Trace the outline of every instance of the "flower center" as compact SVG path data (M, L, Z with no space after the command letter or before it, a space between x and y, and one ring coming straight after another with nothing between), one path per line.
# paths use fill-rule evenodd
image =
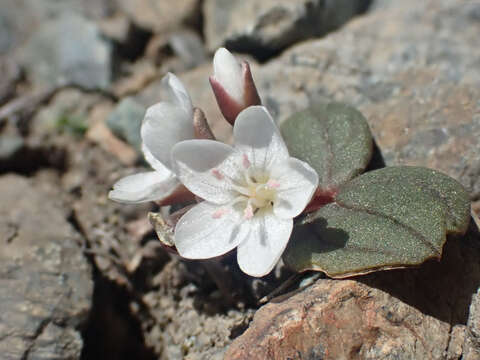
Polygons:
M276 180L270 178L270 174L257 171L252 167L250 162L246 155L243 155L242 165L244 169L244 178L236 181L232 186L233 190L239 194L226 206L218 209L211 215L215 218L219 218L228 213L230 208L240 206L243 208L243 214L245 219L251 219L259 210L266 210L272 207L277 197L277 190L280 185ZM219 180L224 180L224 175L217 169L212 169L212 174Z
M279 185L276 181L269 179L268 176L263 175L257 176L252 176L249 171L245 171L245 183L239 186L235 186L235 190L239 192L239 196L235 199L235 203L240 202L245 202L244 216L247 220L251 218L261 209L265 209L272 206L276 198L277 193L277 189Z

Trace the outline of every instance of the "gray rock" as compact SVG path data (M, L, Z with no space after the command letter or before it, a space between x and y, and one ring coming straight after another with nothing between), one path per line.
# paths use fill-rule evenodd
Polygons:
M140 129L143 118L145 114L146 108L142 105L132 98L125 98L117 105L107 119L106 123L113 133L119 137L125 140L139 151L141 150L141 144Z
M12 26L11 22L10 22L6 16L0 14L0 54L4 54L13 46L14 38Z
M15 2L14 6L20 9L22 13L28 13L39 19L46 20L57 18L65 14L80 14L90 19L97 20L110 15L115 11L114 2L110 0L85 0L81 1L73 0L20 0ZM3 10L3 6L8 7L9 0L0 0Z
M62 210L49 195L34 189L31 182L21 176L7 175L0 178L0 187L2 194L2 206L0 210L0 237L3 243L0 255L0 325L0 352L4 360L37 359L80 359L82 341L79 330L85 322L88 315L93 288L89 266L78 245L79 236L66 220Z
M20 46L37 30L39 26L53 19L59 18L65 14L73 14L82 15L87 18L97 20L110 15L113 11L113 2L110 0L85 0L81 1L73 0L20 0L16 1L6 0L0 0L0 7L2 10L0 13L0 55L12 52Z
M24 142L23 138L17 134L0 134L0 161L8 159L14 155L18 151L23 148Z
M6 57L0 57L0 73L2 73L2 77L0 80L0 105L8 101L15 95L16 91L16 86L21 76L20 68L13 59ZM0 48L1 46L1 36L2 31L0 28ZM1 23L0 26L1 29Z
M212 51L223 45L227 45L231 50L250 53L259 58L265 58L279 51L296 42L315 36L320 36L338 27L366 8L370 1L366 0L337 0L333 1L313 0L266 0L262 1L248 0L244 1L222 0L205 0L204 5L204 29L208 48Z
M185 64L185 68L188 69L195 67L203 63L207 60L207 56L201 39L199 35L191 31L185 30L181 30L183 31L178 31L172 34L169 40L169 44L175 53L181 60Z
M118 4L121 10L130 17L133 22L138 26L156 33L160 33L174 29L183 23L194 17L198 6L198 0L178 0L174 2L162 0L139 0L135 1L127 0L118 0Z
M88 89L106 89L110 86L111 78L111 55L112 49L110 44L102 38L98 27L93 23L75 15L65 14L57 20L53 20L42 25L30 39L22 50L20 55L22 63L35 85L48 87L69 84L73 84Z

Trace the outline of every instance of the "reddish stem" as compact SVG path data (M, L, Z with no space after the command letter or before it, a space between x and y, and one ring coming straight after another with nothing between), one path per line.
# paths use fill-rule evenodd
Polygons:
M326 205L335 201L335 197L338 192L338 189L322 189L318 188L309 204L306 207L304 211L305 213L314 211Z

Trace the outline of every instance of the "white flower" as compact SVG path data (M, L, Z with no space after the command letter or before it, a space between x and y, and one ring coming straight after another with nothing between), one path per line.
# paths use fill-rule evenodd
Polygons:
M166 100L154 105L147 109L141 128L142 148L145 158L155 171L136 174L125 177L116 182L109 194L110 199L124 203L138 203L152 201L160 201L170 196L180 188L180 183L174 173L171 171L172 167L170 153L173 146L180 141L194 138L193 111L191 100L183 85L175 75L168 73L162 80L162 87L166 95Z
M234 56L226 48L219 48L216 52L213 59L214 75L210 77L210 82L218 104L220 109L226 120L233 124L236 118L241 111L249 106L256 105L260 105L261 102L253 80L249 65L245 60L241 65Z
M238 247L238 262L241 269L247 274L258 277L268 274L277 262L286 246L293 228L293 218L301 213L313 195L318 183L318 175L308 164L297 159L290 157L285 144L273 120L265 108L260 106L252 106L241 112L235 122L234 131L235 147L211 140L190 140L181 142L175 145L172 151L175 171L181 182L192 192L205 200L188 211L177 223L175 231L175 244L180 255L186 258L201 259L216 257Z

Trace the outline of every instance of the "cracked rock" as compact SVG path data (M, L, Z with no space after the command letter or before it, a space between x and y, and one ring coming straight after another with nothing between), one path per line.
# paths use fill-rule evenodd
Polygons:
M86 320L90 307L93 285L89 266L78 245L79 236L65 219L62 209L55 204L55 200L40 191L34 189L30 181L23 177L14 175L0 176L0 190L2 194L2 205L0 209L0 238L2 242L0 258L0 352L2 360L31 360L35 359L56 360L79 360L83 343L79 332Z

